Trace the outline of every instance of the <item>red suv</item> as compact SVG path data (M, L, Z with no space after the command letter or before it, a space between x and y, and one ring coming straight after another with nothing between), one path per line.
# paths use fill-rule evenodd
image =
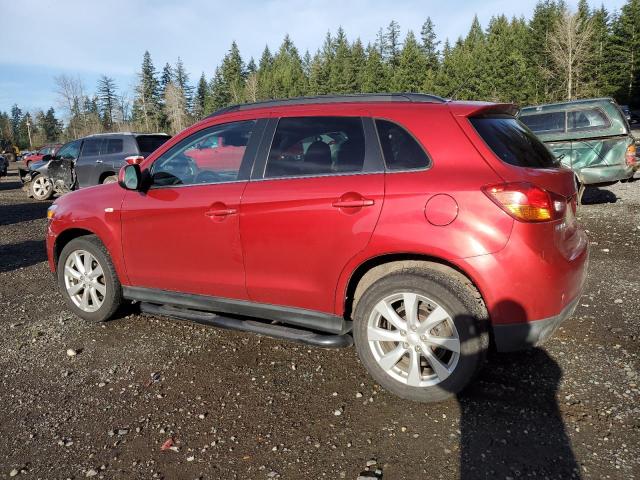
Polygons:
M501 352L541 343L574 310L585 280L588 252L586 236L576 223L576 183L572 171L562 169L542 143L516 119L513 105L449 101L418 93L306 98L241 105L223 109L174 137L144 160L137 158L120 171L119 182L72 192L58 199L48 211L47 252L66 302L77 315L92 321L108 320L124 300L139 302L143 311L327 347L355 345L365 367L382 386L407 399L435 402L461 390L479 368L491 343Z

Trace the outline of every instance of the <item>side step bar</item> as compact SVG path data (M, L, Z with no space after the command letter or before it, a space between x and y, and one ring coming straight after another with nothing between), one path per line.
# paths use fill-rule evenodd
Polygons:
M260 321L227 317L207 312L141 302L140 307L141 311L146 313L180 319L231 330L245 331L275 338L283 339L308 345L326 348L335 348L348 347L353 344L353 337L348 334L326 334L275 324L271 324Z

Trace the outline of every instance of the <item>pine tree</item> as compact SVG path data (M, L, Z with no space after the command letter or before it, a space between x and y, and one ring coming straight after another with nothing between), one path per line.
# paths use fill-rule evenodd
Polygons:
M389 88L388 80L389 76L388 68L384 62L377 45L368 44L366 51L366 62L361 77L360 83L363 92L372 93L377 93L387 91Z
M332 93L350 93L355 91L357 81L355 72L351 63L351 53L349 44L344 30L340 27L336 35L334 42L334 56L333 60L330 64L329 75L329 91Z
M198 82L195 96L193 110L193 114L195 119L199 119L203 118L205 114L210 113L206 111L208 91L208 86L204 72L203 71Z
M354 79L352 86L351 92L358 93L366 92L362 84L362 79L365 69L367 60L366 53L360 38L359 38L351 45L351 67Z
M17 144L20 143L20 138L19 125L21 121L23 116L22 111L17 104L14 104L11 110L11 114L10 121L13 141Z
M166 63L162 71L160 79L160 88L163 93L167 86L174 78L173 67L169 63Z
M215 78L212 94L217 109L232 104L243 103L244 97L245 67L237 45L234 40L231 45L230 49L223 59Z
M398 65L401 46L400 39L400 25L394 20L392 20L387 27L385 35L386 44L385 59L394 69Z
M274 58L273 63L272 79L273 85L273 94L274 98L286 98L304 95L307 90L307 80L304 74L302 62L297 49L287 34Z
M145 50L141 70L138 74L138 83L135 88L135 96L133 104L133 120L137 125L141 125L146 131L153 131L159 129L160 98L160 87L156 72L149 52ZM89 112L91 105L85 99L85 111Z
M423 24L421 30L421 47L426 57L427 64L427 68L433 70L437 69L439 61L438 46L440 43L437 39L434 23L429 16Z
M105 129L110 130L112 129L114 122L114 114L116 110L118 101L117 88L115 82L112 78L102 74L98 82L97 95L99 104L100 112Z
M621 8L620 14L612 20L612 32L609 52L608 73L611 82L614 86L612 90L619 102L623 104L628 104L636 107L640 106L640 34L637 29L640 24L640 0L627 0L626 4Z
M425 76L427 69L427 60L423 51L420 47L413 32L409 31L406 37L401 51L398 58L398 64L394 72L392 82L392 88L397 91L406 92L418 92L423 88L425 81Z
M257 98L264 100L272 97L272 70L273 58L268 46L265 46L258 65L257 88Z
M57 119L55 115L55 110L51 106L46 113L39 122L42 129L45 135L47 142L53 142L58 141L62 132L63 126L62 122Z
M193 87L189 83L189 76L184 67L184 65L180 57L178 57L176 64L173 70L173 77L175 86L181 90L185 99L185 107L187 111L191 110L192 106L193 94Z

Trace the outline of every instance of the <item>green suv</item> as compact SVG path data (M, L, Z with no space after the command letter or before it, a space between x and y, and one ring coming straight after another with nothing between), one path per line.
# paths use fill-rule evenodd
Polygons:
M636 146L627 121L621 109L612 98L597 98L521 108L518 118L541 139L564 166L573 169L582 185L608 184L631 178L636 170L640 167L640 163L636 157Z

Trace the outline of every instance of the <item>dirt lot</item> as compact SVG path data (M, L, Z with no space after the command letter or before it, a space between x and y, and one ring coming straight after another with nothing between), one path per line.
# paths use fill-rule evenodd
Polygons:
M0 478L159 478L356 479L360 474L388 479L555 478L640 479L640 399L638 367L640 327L640 181L588 192L579 216L591 239L591 261L588 285L576 313L543 348L517 354L494 355L472 387L458 398L435 406L405 402L381 390L366 374L353 349L324 350L135 313L103 325L87 324L68 312L47 268L43 242L46 204L27 200L14 170L0 184ZM176 449L161 451L161 446L168 438L174 438Z

